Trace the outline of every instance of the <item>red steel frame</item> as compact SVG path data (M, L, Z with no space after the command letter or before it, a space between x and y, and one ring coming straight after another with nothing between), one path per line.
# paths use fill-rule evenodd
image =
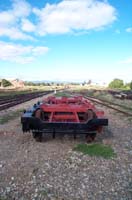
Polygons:
M104 118L104 113L102 110L98 110L94 105L94 104L87 99L81 96L67 97L57 97L51 96L47 98L42 102L39 102L32 107L31 109L24 112L21 118L22 128L23 132L26 132L32 130L33 136L35 138L40 140L41 141L43 132L44 133L50 132L53 134L53 138L55 138L55 133L60 133L74 134L74 139L76 136L76 134L86 134L87 141L93 141L96 135L96 132L101 132L103 127L108 125L108 119Z
M40 109L44 111L45 114L46 112L49 116L46 120L50 122L76 122L78 123L85 122L85 120L88 120L88 117L83 116L90 110L95 114L96 118L101 118L104 116L104 112L96 109L96 108L93 103L92 103L88 100L85 98L81 96L69 97L57 97L51 96L44 100L41 106L40 105ZM79 114L82 114L84 119L80 120ZM92 117L93 119L93 114Z

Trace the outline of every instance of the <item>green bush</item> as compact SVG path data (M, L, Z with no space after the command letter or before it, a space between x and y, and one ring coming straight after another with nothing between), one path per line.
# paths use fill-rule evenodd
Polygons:
M132 80L130 83L130 88L132 91Z
M113 88L114 89L115 88L116 89L125 87L124 86L124 84L123 80L119 79L115 79L109 83L109 88Z
M7 87L12 85L13 84L9 81L5 79L2 79L1 85L4 87Z

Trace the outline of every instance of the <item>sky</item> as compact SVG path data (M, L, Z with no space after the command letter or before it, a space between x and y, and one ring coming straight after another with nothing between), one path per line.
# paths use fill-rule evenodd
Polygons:
M5 78L12 79L17 78L30 81L37 80L64 81L84 81L91 80L99 82L108 82L116 78L123 79L125 83L132 81L132 0L0 0L0 78Z

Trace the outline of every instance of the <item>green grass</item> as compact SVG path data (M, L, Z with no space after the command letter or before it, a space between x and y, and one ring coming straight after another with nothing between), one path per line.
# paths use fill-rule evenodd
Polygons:
M109 146L103 145L104 144L100 144L96 143L98 144L78 144L73 150L81 152L85 154L87 154L91 156L103 157L104 158L108 159L116 156L116 155L113 149Z
M19 91L15 90L10 91L12 90L5 90L1 91L0 89L0 97L7 96L14 97L12 96L18 95L30 93L34 92L37 90L33 90L27 89L29 90L20 90L22 91L17 90Z
M20 116L23 110L19 110L15 111L10 113L11 114L6 114L0 117L0 124L4 124L10 121L11 120L15 119Z
M57 97L70 97L71 95L71 94L64 92L58 92L54 95Z
M38 193L41 194L41 196L47 196L48 194L49 193L45 190L43 190Z
M41 91L40 92L49 90L54 89L54 87L48 86L26 86L22 89L0 89L0 97L7 96L11 96L9 97L13 96L12 97L16 95L26 94L29 93L37 92Z
M7 200L7 198L0 196L0 200Z

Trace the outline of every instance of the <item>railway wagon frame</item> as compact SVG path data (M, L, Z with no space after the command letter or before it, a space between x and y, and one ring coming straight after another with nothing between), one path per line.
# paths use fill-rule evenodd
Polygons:
M22 128L23 132L32 131L33 135L33 136L36 140L41 141L42 139L42 135L45 133L52 133L54 139L56 134L56 133L63 134L73 134L73 135L75 139L77 134L85 134L87 142L90 142L94 140L96 136L97 132L101 132L103 127L108 125L108 119L104 117L104 111L100 110L97 109L94 104L85 98L81 96L65 97L59 97L51 96L47 98L42 102L39 102L36 104L30 109L25 111L21 118Z

